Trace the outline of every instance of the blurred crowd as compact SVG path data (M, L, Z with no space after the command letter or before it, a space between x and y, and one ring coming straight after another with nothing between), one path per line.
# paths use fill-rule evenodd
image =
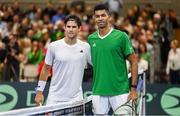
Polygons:
M31 81L31 77L36 80L40 72L43 65L47 47L50 42L58 40L64 38L64 18L69 14L75 14L80 17L82 21L82 25L81 30L78 35L78 38L83 41L87 41L87 36L96 30L96 26L93 20L93 9L91 6L87 6L83 1L79 2L73 2L69 5L54 7L53 3L47 3L47 5L43 7L37 7L35 3L30 3L28 7L24 10L17 0L13 5L9 5L0 3L0 81L27 81ZM111 0L107 0L109 1L104 1L109 7L112 13L112 23L114 26L114 28L124 31L128 34L132 42L135 51L139 59L139 69L147 70L147 75L149 83L153 83L159 79L156 77L156 73L160 70L165 69L167 63L168 55L170 48L170 43L173 38L173 30L179 27L176 16L176 12L172 9L167 10L169 11L164 12L160 10L155 10L151 4L146 4L143 9L136 5L131 8L129 8L126 15L122 16L120 12L123 7L123 2L119 2L119 4L114 3L111 3ZM89 70L87 69L84 73L91 78L92 74L88 73L92 71L90 66L88 66ZM86 81L90 80L88 77ZM113 7L113 4L117 5ZM129 66L127 60L127 66Z

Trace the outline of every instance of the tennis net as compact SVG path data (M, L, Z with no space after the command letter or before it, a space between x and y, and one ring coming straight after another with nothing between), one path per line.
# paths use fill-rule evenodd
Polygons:
M81 101L72 103L73 102L64 103L60 103L53 105L45 106L41 106L29 108L20 109L4 112L0 112L0 116L19 115L36 115L40 116L49 115L70 115L93 115L92 110L92 96L88 96L88 97ZM145 72L141 72L143 71L139 72L138 71L138 75L140 82L138 83L138 87L137 87L140 94L141 94L139 98L138 111L139 116L144 115L145 115L145 97L144 99L145 91ZM129 77L131 76L130 74Z
M53 105L45 106L41 106L29 108L20 109L4 112L0 113L0 115L6 116L13 115L36 115L40 116L49 115L65 115L69 114L76 115L89 115L93 114L92 111L92 100L91 96L90 96L85 99L84 100L72 103L73 102L65 103L60 103Z

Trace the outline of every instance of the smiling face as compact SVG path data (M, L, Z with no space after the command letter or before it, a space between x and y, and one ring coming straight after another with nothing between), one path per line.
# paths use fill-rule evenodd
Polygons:
M67 38L71 39L75 39L77 37L78 33L80 30L80 29L77 24L74 20L70 20L66 23L65 28L65 33Z
M105 11L107 10L96 10L94 13L94 15L95 21L99 29L102 29L108 27L108 23L110 23L110 15Z

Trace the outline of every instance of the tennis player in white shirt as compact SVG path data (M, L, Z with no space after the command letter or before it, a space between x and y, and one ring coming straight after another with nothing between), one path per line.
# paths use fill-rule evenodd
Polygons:
M91 64L90 51L90 47L88 43L84 42L81 41L77 39L78 32L80 31L81 21L78 16L72 15L68 15L70 16L67 16L64 22L65 22L65 36L63 39L53 42L49 45L45 59L45 64L41 72L37 88L37 93L35 97L35 101L37 105L38 105L42 104L44 99L43 92L44 89L49 75L49 72L52 66L53 72L53 73L50 85L49 92L46 105L50 105L60 103L72 102L79 101L83 99L82 84L83 75L85 66L86 66L87 62Z

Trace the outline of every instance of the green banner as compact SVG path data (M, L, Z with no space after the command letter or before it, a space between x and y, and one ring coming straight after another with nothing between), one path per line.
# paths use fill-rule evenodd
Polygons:
M20 83L12 82L14 83L9 82L3 83L1 81L0 86L0 112L3 111L8 111L14 109L25 108L32 107L36 105L34 101L35 95L35 88L37 85L37 83ZM91 83L83 83L84 97L91 95L92 92L90 91L91 89ZM48 93L49 83L47 83L44 93L45 100L47 97Z
M146 87L146 114L149 115L179 115L180 113L180 85L157 84L148 84ZM36 106L35 105L34 99L35 95L35 88L37 84L38 83L17 83L13 82L15 83L0 83L0 111L6 111L14 109L24 108ZM91 83L83 83L83 87L84 95L85 97L90 95L92 94L91 89ZM45 98L47 98L48 89L49 87L49 83L48 83L45 89L44 96L45 94Z
M147 85L147 87L146 92L147 90L146 97L146 114L149 115L180 115L180 85L176 85L160 84L154 84L150 85Z

